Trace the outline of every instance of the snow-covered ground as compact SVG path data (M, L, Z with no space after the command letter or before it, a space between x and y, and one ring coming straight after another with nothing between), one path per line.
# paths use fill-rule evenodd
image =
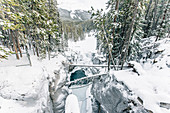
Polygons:
M92 52L96 52L96 46L97 42L96 41L96 37L95 39L92 31L91 33L87 34L86 35L86 39L81 41L73 42L74 41L69 41L68 44L69 49L73 50L77 52L81 52L83 54L91 52L92 54Z
M29 53L31 54L32 67L28 66L23 66L15 67L18 65L29 64L29 63L25 54L21 60L16 60L14 55L10 55L9 60L3 60L3 62L0 62L0 113L40 113L45 109L51 109L47 107L49 103L47 103L48 97L48 82L47 78L50 74L50 76L54 76L54 70L60 70L60 76L59 80L65 79L66 75L64 70L62 67L62 62L66 60L65 56L59 55L50 60L46 59L41 61L36 58L30 50ZM170 108L169 110L165 108L161 108L159 104L161 102L170 103L170 67L170 39L165 39L157 42L156 44L160 43L158 47L154 50L155 52L164 50L159 54L153 59L148 59L143 63L131 62L134 66L138 73L138 74L134 72L130 69L119 71L113 71L114 74L119 81L123 81L129 88L131 90L138 96L143 100L143 106L147 109L151 110L155 113L170 113ZM71 52L76 52L87 57L88 58L88 55L92 53L96 53L96 39L92 36L87 35L85 40L77 42L73 42L69 41L69 49L72 51L65 54L71 54ZM87 101L87 109L91 110L91 105L90 98ZM84 59L83 63L90 63L89 59ZM90 91L88 88L87 95L90 95ZM152 63L154 59L156 63ZM81 64L81 61L76 62Z
M46 110L48 110L51 108L47 108L49 103L48 104L49 96L49 82L47 79L48 76L54 76L54 70L59 70L62 66L61 62L65 60L65 59L62 55L58 55L57 57L50 60L45 59L41 61L37 59L37 57L33 55L30 50L32 64L32 68L28 65L27 64L29 64L28 60L25 54L23 56L20 60L16 60L15 55L13 55L9 56L8 60L3 60L3 62L0 62L0 113L41 113ZM60 74L65 73L60 78L61 81L63 76L63 79L65 74L66 73L62 72L63 69L61 69ZM25 64L28 66L18 66L21 65L25 65Z
M58 83L64 79L66 78L66 74L63 68L63 66L62 62L66 62L66 58L62 55L58 54L57 57L51 58L51 60L48 60L48 58L43 60L39 60L36 56L33 55L32 51L29 51L31 58L32 66L29 66L29 62L25 53L23 56L20 60L16 60L15 55L10 55L7 60L2 60L0 63L0 113L39 113L44 112L41 110L47 109L51 109L49 108L44 108L49 106L47 104L49 93L49 82L47 79L50 75L50 78L54 77L54 70L60 70L60 75ZM95 39L92 39L93 41L88 37L86 41L82 41L78 42L75 43L70 41L69 44L71 50L77 51L77 47L84 52L87 52L85 48L88 48L88 52L92 50L92 49L95 50ZM93 45L93 47L89 46L89 44ZM66 53L70 55L70 52ZM71 46L74 45L76 46ZM84 45L83 47L81 46Z
M170 73L169 75L170 69L164 69L159 71L157 70L152 69L148 71L145 72L147 73L139 76L135 73L130 70L126 70L114 72L115 74L115 75L119 81L123 81L133 92L143 100L144 104L143 104L145 108L146 108L153 111L155 113L170 113L170 110L163 108L158 107L160 106L159 103L162 102L169 103L170 101Z
M148 39L151 45L159 45L159 46L155 48L150 48L155 52L153 55L152 53L152 58L149 58L143 63L142 59L140 64L134 61L129 62L131 63L132 65L133 63L135 68L138 73L136 73L132 71L134 69L130 69L119 71L113 71L114 74L119 81L123 81L129 88L131 90L135 93L135 95L140 97L143 101L143 106L147 109L152 111L155 113L170 113L170 109L168 109L160 107L160 102L169 103L170 103L170 52L170 39L166 38L155 43L155 37L151 37ZM89 38L86 38L86 40L79 42L69 42L69 48L70 46L73 50L80 51L84 54L87 53L92 52L90 53L95 52L96 42L95 38ZM156 52L164 50L163 51L163 52L157 55ZM155 58L156 63L153 63Z
M114 73L118 80L123 81L131 90L135 92L136 95L140 97L143 101L144 105L144 107L154 112L155 113L170 113L170 108L169 110L165 108L160 107L160 102L169 103L170 103L170 69L169 65L170 59L170 39L166 38L155 43L156 46L157 43L158 44L160 45L154 50L155 52L164 50L162 51L164 52L160 53L156 58L153 54L154 59L149 59L143 64L144 63L130 62L135 65L134 66L140 75L138 77L138 74L131 71L133 70L131 69L120 71L115 71ZM155 58L157 62L155 63L153 63L153 62ZM150 40L154 39L154 37L153 36ZM151 43L152 41L150 43L153 44L154 44L154 43Z

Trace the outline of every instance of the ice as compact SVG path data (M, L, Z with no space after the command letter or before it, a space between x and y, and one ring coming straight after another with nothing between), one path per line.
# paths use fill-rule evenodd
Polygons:
M68 95L68 97L66 99L65 112L66 113L80 113L80 110L78 100L76 96L72 94Z
M66 57L60 54L54 54L58 55L50 60L46 59L40 60L35 56L33 55L32 51L28 51L31 55L32 67L28 66L30 65L15 67L18 65L29 64L26 54L20 60L16 60L15 55L9 56L8 60L3 60L0 64L0 113L34 113L38 110L42 110L49 105L46 103L48 99L48 82L46 78L49 76L55 77L54 70L57 70L62 76L59 77L58 82L62 82L66 77L66 73L62 63L66 61ZM159 104L161 102L170 103L170 71L169 64L170 66L170 40L166 38L155 43L160 45L154 50L163 50L163 53L158 54L156 58L154 57L157 62L153 64L153 59L149 59L144 63L139 63L132 61L129 63L134 64L134 67L140 76L132 71L132 69L128 69L124 70L116 71L111 70L111 71L119 81L123 81L128 87L132 91L143 100L143 106L147 109L151 110L155 113L170 113L170 110L165 108L161 108ZM95 49L96 49L96 40L91 32L91 36L86 35L86 39L82 41L77 42L73 42L69 41L69 48L73 51L66 52L67 57L72 55L70 54L76 53L78 58L82 57L83 61L77 61L77 63L81 64L85 63L90 65L90 53L97 53ZM86 92L87 98L87 103L88 113L92 112L91 111L90 93L90 89ZM74 102L74 105L78 106L75 96L71 95L72 98L69 97L70 102ZM151 43L149 44L154 44L154 38L155 37L151 37ZM76 112L81 110L77 106ZM73 106L69 102L68 106ZM105 69L99 71L102 73ZM79 69L78 67L74 70ZM106 89L101 89L104 91ZM52 79L49 80L52 81Z

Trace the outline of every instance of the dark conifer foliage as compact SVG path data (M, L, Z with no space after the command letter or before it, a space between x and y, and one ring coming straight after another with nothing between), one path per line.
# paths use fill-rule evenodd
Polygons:
M140 51L140 45L139 43L142 38L153 36L157 36L156 37L155 41L159 40L159 39L169 35L169 17L168 13L169 9L169 0L116 0L109 0L107 3L107 10L106 12L101 9L96 11L92 8L91 12L92 14L93 21L95 25L97 35L96 36L100 45L98 45L98 49L103 50L102 52L107 54L108 58L108 65L110 65L110 63L114 65L121 65L116 67L116 69L122 69L123 66L126 61L132 60L136 59L136 58ZM105 49L100 49L103 48Z
M1 41L5 40L4 46L11 47L15 52L17 59L19 59L18 50L20 53L20 57L22 57L21 47L25 47L26 46L31 48L35 52L38 57L45 58L47 52L50 54L51 51L55 51L55 47L56 48L59 46L62 32L61 23L57 7L57 1L55 0L1 0L0 3L0 10L1 8L0 15L0 27Z

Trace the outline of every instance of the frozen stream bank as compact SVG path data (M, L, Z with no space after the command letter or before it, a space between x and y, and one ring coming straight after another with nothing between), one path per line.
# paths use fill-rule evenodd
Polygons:
M89 113L125 113L129 112L136 113L143 113L147 112L152 113L152 111L155 113L170 113L169 109L166 108L166 106L160 108L160 103L170 103L170 96L169 98L170 90L170 83L169 74L170 70L169 66L170 64L169 60L170 56L169 53L170 43L169 39L160 40L156 43L157 47L154 51L153 56L149 59L141 62L147 62L143 65L137 62L133 62L138 73L133 72L133 69L129 69L115 72L112 71L108 74L107 74L107 69L103 68L87 67L89 68L81 67L74 67L68 68L68 65L70 62L80 64L97 65L105 62L105 58L97 53L95 49L96 45L94 44L96 40L91 36L86 40L74 43L75 42L69 42L69 51L67 51L62 55L59 53L53 53L55 57L51 58L51 60L46 59L42 60L37 60L37 56L36 58L30 50L29 52L31 56L32 63L32 67L24 66L16 67L16 63L18 65L29 64L26 55L20 60L15 60L15 56L10 56L8 61L0 62L0 113L64 113L65 111L66 99L71 92L68 88L68 86L63 85L69 81L69 76L74 72L81 69L84 70L86 75L90 77L96 74L105 73L106 74L101 77L92 80L91 85L87 88L86 97L87 103L82 112ZM144 46L147 51L150 51L151 46L147 43L152 43L152 40L148 39L146 42L148 47ZM77 90L76 93L81 96L85 94L84 92ZM153 59L156 63L152 63ZM92 47L89 44L91 43ZM74 94L74 91L71 93Z
M98 78L94 79L90 88L90 92L85 92L88 87L88 86L83 88L83 85L82 87L78 85L76 86L82 88L76 88L72 89L72 94L76 95L79 101L80 110L81 112L80 113L108 113L125 113L129 112L140 113L147 113L147 110L143 108L143 107L137 99L137 97L130 91L126 85L121 82L117 81L113 73L110 73ZM98 55L95 49L96 47L96 39L93 37L87 37L86 40L78 42L69 42L69 49L74 50L70 53L66 53L66 54L68 58L71 63L84 64L89 65L98 64L100 59L102 55ZM107 73L107 69L103 68L88 67L74 67L70 72L68 76L68 79L71 74L77 70L84 70L87 76L91 76L95 74L103 73ZM104 61L105 60L101 60L100 62L107 63L102 61ZM84 100L84 103L82 102L82 96ZM83 95L85 95L86 93L86 98ZM87 99L88 102L86 102L86 99ZM104 56L103 59L105 59ZM85 103L86 105L83 104Z

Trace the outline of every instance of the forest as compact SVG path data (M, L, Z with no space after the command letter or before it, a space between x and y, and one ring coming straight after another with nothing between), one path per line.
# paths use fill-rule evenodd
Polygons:
M83 32L94 30L98 41L98 49L102 50L103 54L107 53L107 58L109 59L108 64L121 65L119 68L121 69L125 62L129 60L135 59L140 53L140 48L139 41L144 38L152 36L156 36L155 41L168 36L169 38L169 33L170 29L169 24L169 0L129 0L125 1L117 0L110 0L105 4L107 4L106 11L102 10L96 10L92 8L89 12L92 16L91 20L84 22L79 22L65 21L60 19L60 15L57 8L57 0L1 0L0 7L1 11L0 12L0 40L2 45L15 52L7 51L1 46L0 49L4 54L0 56L2 58L6 58L10 54L16 54L16 58L22 57L22 52L21 48L27 47L33 50L36 55L42 58L46 57L46 54L50 55L50 52L54 51L58 51L62 48L67 45L68 38L72 38L76 41L81 36L83 40Z
M170 0L107 0L101 9L96 9L97 4L92 3L94 0L60 0L0 0L0 113L91 113L169 113L170 107L170 74L170 7ZM92 5L88 10L79 9L71 10L60 7L63 2L72 8L76 4L86 7ZM96 0L99 4L103 0Z
M138 56L140 56L140 50L141 46L139 44L140 40L151 36L156 36L155 41L155 42L162 38L169 37L169 31L170 33L169 25L169 21L170 15L168 14L169 10L169 0L129 0L125 1L117 0L109 0L107 3L107 12L104 12L101 8L101 10L94 11L93 6L91 11L94 21L94 25L96 26L97 34L97 38L100 40L99 45L102 46L97 48L104 48L103 52L108 54L109 62L109 64L118 65L122 65L117 69L122 69L123 66L126 61L137 59Z

